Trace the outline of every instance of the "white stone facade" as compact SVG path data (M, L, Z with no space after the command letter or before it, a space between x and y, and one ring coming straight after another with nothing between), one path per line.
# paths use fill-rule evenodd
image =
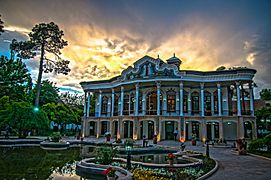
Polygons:
M173 139L173 131L177 129L179 133L177 138L191 139L193 133L200 140L216 140L220 139L233 140L240 138L256 138L256 123L253 104L254 100L253 95L253 78L256 71L252 69L242 69L204 72L184 70L179 70L180 60L174 56L165 62L158 58L157 59L147 56L145 56L134 63L133 67L129 67L123 71L121 75L108 80L82 82L81 85L85 93L85 102L83 124L82 132L83 136L94 136L98 137L103 136L105 132L109 132L114 136L122 138L142 139L144 135L150 140L157 134L158 140ZM96 98L94 115L89 113L90 107L90 96L92 93ZM250 103L249 107L244 106L243 102L245 98L243 87L248 86L248 90Z

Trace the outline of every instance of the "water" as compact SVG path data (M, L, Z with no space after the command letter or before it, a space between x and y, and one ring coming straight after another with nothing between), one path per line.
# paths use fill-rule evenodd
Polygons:
M53 180L64 179L78 180L81 178L75 174L75 163L85 157L80 155L84 148L70 148L66 150L44 150L39 147L13 147L11 148L0 148L0 180L12 180L16 179L20 180L23 179L37 179L41 180L46 179L55 179ZM85 147L88 151L89 154L93 148ZM87 179L96 179L90 177Z
M144 162L145 163L162 164L168 164L168 161L167 154L145 154L143 155L132 155L132 161ZM175 158L174 163L183 164L188 163L192 163L188 161L183 159L176 159ZM119 157L126 158L126 156L124 155L122 155Z

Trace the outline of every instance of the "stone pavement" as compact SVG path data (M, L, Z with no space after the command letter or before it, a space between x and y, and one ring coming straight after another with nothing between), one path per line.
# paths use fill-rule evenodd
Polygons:
M207 179L214 180L251 180L249 179L258 180L271 180L271 160L267 160L247 155L238 155L231 152L232 148L218 148L210 146L210 156L214 159L218 161L219 167L218 171L209 178ZM205 152L205 147L200 144L196 146L190 146L191 142L186 142L186 149L194 150L200 152ZM179 146L180 143L172 141L163 141L158 143L167 146Z

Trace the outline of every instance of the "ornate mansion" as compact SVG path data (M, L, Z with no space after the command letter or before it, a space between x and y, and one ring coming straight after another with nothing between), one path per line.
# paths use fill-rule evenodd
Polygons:
M83 136L93 136L97 137L104 136L105 132L110 132L113 137L141 139L145 136L150 140L156 134L159 140L169 140L174 138L174 130L178 129L178 138L191 139L193 134L199 140L213 140L217 139L234 140L241 138L256 138L256 120L254 114L253 80L256 70L245 68L217 71L206 71L180 70L181 60L174 55L165 62L159 58L145 56L123 71L120 75L107 80L83 82L80 83L85 93L85 100L83 124L82 132ZM96 98L95 105L95 113L90 113L90 99L92 95Z

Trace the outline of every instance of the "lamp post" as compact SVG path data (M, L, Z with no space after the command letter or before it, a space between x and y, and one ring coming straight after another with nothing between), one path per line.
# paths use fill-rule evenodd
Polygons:
M126 167L128 170L131 169L131 152L132 146L128 144L125 146L125 149L127 153L127 163Z

